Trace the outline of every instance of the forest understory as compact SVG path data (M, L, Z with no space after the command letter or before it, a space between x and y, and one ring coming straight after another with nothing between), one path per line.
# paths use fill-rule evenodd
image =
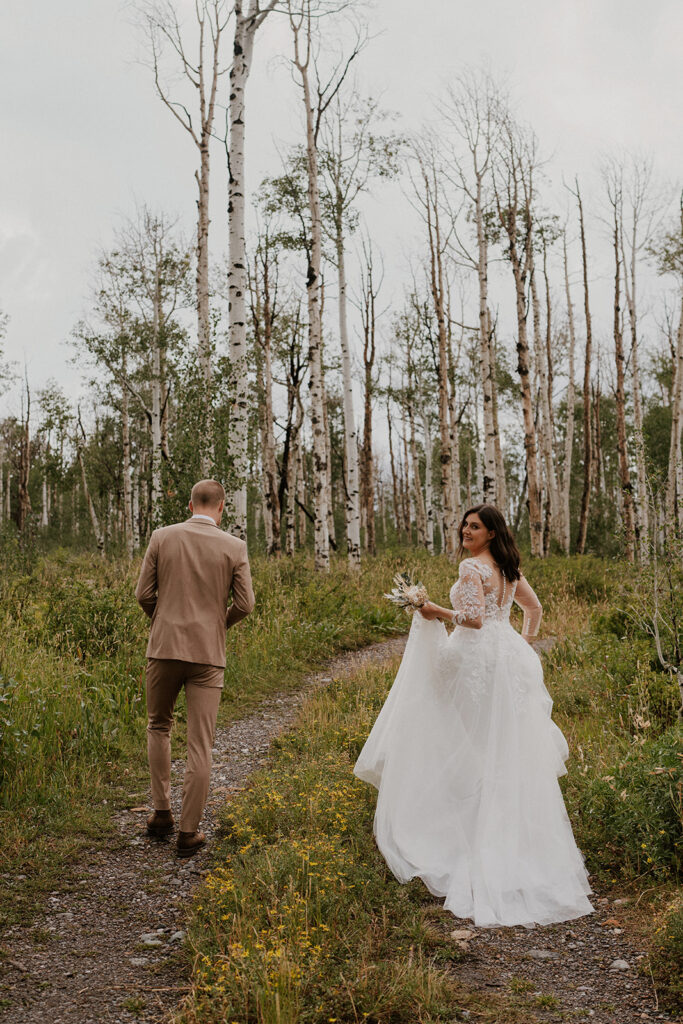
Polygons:
M142 689L144 622L132 599L132 570L125 564L56 555L19 567L3 581L2 692L3 852L2 1020L58 1022L176 1020L186 1022L370 1022L595 1020L601 1024L674 1019L681 1006L681 909L676 887L681 867L681 737L675 682L648 653L649 639L624 618L623 563L586 558L533 561L526 568L546 607L542 646L547 683L571 751L564 798L597 895L594 916L553 928L480 930L443 912L421 885L399 886L388 872L371 839L374 793L351 777L351 766L394 675L407 620L381 597L395 571L412 562L435 598L447 593L454 570L447 560L405 551L369 560L359 577L341 564L327 576L311 572L310 562L255 562L257 610L231 638L233 659L227 674L212 786L209 849L187 865L176 863L171 846L143 838L147 796ZM183 707L173 747L177 780L182 770Z

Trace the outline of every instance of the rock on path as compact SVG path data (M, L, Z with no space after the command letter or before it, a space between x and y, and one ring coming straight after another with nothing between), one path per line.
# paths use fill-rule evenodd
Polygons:
M173 841L150 840L143 831L147 810L118 812L115 820L117 832L75 865L63 888L48 895L45 907L30 924L8 930L0 941L0 1021L15 1024L126 1024L163 1021L189 988L190 965L183 949L184 929L190 896L209 865L210 847L185 862L175 859ZM362 665L384 661L401 653L406 639L398 637L335 657L319 672L307 678L300 690L277 694L265 701L253 715L217 730L210 796L202 827L210 839L215 829L216 813L230 792L242 787L250 773L265 763L271 740L292 724L302 703L311 689L356 672ZM174 761L173 811L178 818L184 761Z

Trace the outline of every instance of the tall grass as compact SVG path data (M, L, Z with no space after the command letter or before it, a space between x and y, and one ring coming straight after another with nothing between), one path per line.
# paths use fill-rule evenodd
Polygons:
M139 565L59 552L32 560L15 547L7 553L6 570L0 579L0 826L4 835L0 850L0 872L27 877L16 889L13 904L19 910L25 891L30 899L50 882L83 842L103 835L112 803L131 806L143 800L146 792L144 670L148 622L132 595ZM308 558L271 562L257 558L252 565L257 602L253 615L229 633L227 665L221 715L223 721L251 710L266 694L298 684L303 674L343 648L353 648L407 628L408 619L380 597L396 571L407 563L427 566L426 555L408 553L367 560L361 574L351 574L341 558L327 575L316 574ZM445 590L453 570L439 558L427 567L436 587Z
M505 1014L497 997L472 996L447 969L463 956L449 936L453 918L439 909L421 884L398 885L375 848L372 829L376 792L351 775L351 766L382 701L396 667L363 669L352 681L336 682L307 701L295 730L276 743L271 766L251 778L250 785L227 806L222 819L223 837L216 844L214 866L197 898L191 929L195 966L193 991L177 1018L178 1024L209 1024L218 1020L243 1024L319 1024L338 1022L409 1024L466 1020L475 1005L477 1021L530 1021L523 1011Z
M460 1020L469 995L455 986L448 968L458 955L447 938L449 924L419 882L403 887L394 880L374 846L371 832L376 793L353 777L351 767L392 682L396 666L371 668L310 698L294 730L277 745L272 766L252 778L248 789L230 802L223 817L223 838L215 850L215 865L198 897L190 935L196 962L192 994L178 1018L179 1024L200 1024L222 1020L253 1024L322 1024L326 1021L414 1022ZM562 782L577 841L603 884L634 885L668 893L680 870L680 770L683 748L680 725L670 720L670 704L660 691L667 685L638 647L615 645L600 624L619 600L621 567L590 559L555 560L530 565L528 575L546 606L545 631L558 639L546 662L546 681L555 702L555 719L568 737L571 753L569 777ZM680 903L663 921L654 966L663 979L681 966ZM476 1008L478 1020L524 1020L519 1006L501 1001ZM438 579L432 562L423 574L434 597L450 581L451 569ZM681 993L671 984L666 990L672 1006Z

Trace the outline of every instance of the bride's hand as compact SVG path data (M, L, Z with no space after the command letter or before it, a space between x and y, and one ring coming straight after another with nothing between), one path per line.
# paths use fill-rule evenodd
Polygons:
M419 609L420 614L427 620L432 620L438 618L439 614L439 608L433 603L427 600Z

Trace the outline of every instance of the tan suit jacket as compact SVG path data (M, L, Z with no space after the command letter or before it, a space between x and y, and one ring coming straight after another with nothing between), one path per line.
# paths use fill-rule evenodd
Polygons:
M223 531L214 524L202 519L191 520L154 530L143 562L135 593L138 602L152 621L147 652L147 658L177 660L225 668L226 629L248 615L254 607L254 596L245 542ZM231 591L234 600L228 605Z

